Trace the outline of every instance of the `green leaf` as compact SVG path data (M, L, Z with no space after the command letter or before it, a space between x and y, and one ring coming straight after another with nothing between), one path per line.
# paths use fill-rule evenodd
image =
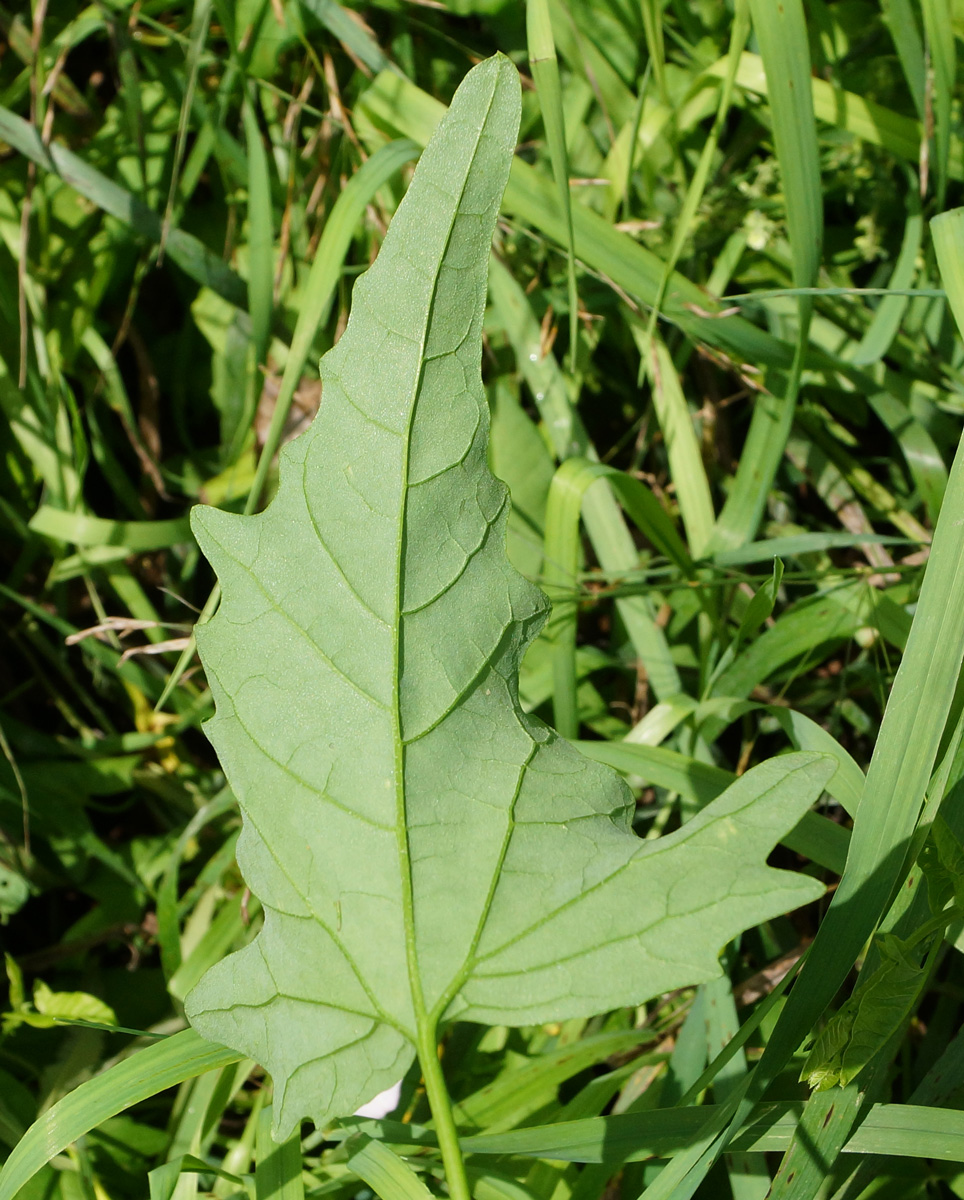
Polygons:
M222 605L197 638L218 711L207 727L245 816L238 861L265 910L265 928L250 945L214 967L187 998L188 1017L203 1035L256 1057L274 1076L276 1132L285 1137L305 1115L320 1125L351 1111L400 1078L418 1052L447 1168L458 1151L437 1055L438 1024L454 1018L519 1026L599 1012L719 975L717 952L740 929L819 896L820 883L765 866L767 851L816 799L836 767L822 754L791 754L750 771L674 835L645 843L631 833L632 794L609 768L590 762L518 706L519 658L546 618L546 598L510 566L505 555L506 491L486 467L488 411L479 375L488 248L515 144L520 104L518 78L508 59L496 56L471 71L424 155L373 268L356 283L348 329L322 363L324 399L313 427L283 450L278 496L258 517L195 509L193 529L221 579Z
M101 1023L110 1026L116 1025L117 1021L113 1010L101 1000L87 992L54 992L42 981L38 980L34 982L33 1001L36 1010L44 1019L44 1024L51 1025L58 1020L77 1020Z

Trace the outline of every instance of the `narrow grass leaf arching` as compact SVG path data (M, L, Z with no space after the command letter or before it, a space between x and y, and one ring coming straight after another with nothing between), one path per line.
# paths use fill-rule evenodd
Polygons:
M396 1081L419 1057L453 1196L468 1196L437 1052L438 1026L455 1018L515 1026L595 1013L718 975L717 951L739 930L819 896L820 883L765 866L768 851L818 796L836 767L822 754L791 754L751 770L675 835L643 843L631 831L632 795L610 768L591 762L518 706L519 658L546 618L546 598L509 565L505 551L506 491L486 467L488 412L479 372L489 246L519 127L520 88L514 67L499 55L471 71L424 154L375 264L356 284L347 332L322 362L323 402L312 428L283 450L278 495L265 512L252 518L196 508L193 529L219 575L224 600L214 620L198 631L198 643L218 711L207 727L245 816L238 861L265 910L265 928L250 945L214 967L187 998L187 1013L201 1035L257 1058L274 1076L276 1132L285 1137L306 1115L320 1124L350 1112Z

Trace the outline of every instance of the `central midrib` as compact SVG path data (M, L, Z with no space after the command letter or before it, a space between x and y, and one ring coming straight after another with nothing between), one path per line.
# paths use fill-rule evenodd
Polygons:
M474 168L479 146L497 90L498 75L492 81L490 96L463 179L433 280L430 298L419 349L419 366L405 432L399 511L397 525L395 598L393 630L393 689L394 703L392 709L394 748L396 816L396 838L402 893L402 902L409 986L416 1026L417 1044L435 1035L434 1024L426 1008L417 954L414 908L414 885L408 832L405 769L406 746L402 735L400 675L403 569L406 538L406 516L412 428L415 418L425 370L425 346L431 324L439 277L469 178Z

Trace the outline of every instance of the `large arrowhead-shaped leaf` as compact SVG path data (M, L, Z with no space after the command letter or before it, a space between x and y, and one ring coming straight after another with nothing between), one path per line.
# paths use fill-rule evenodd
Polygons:
M735 932L820 894L815 881L765 867L765 854L816 797L834 767L818 756L796 754L754 770L672 837L643 843L630 831L631 793L613 772L588 760L519 708L515 687L520 656L547 615L544 596L510 567L505 556L506 490L486 468L488 413L479 375L487 254L519 124L519 85L513 66L500 56L472 70L425 153L374 266L356 283L348 330L322 363L323 401L314 425L283 452L279 493L265 513L249 518L195 509L193 528L224 589L220 611L197 637L218 710L207 728L245 814L238 861L265 910L265 927L253 943L212 969L188 998L188 1017L204 1036L252 1055L272 1073L280 1133L306 1115L319 1123L350 1112L399 1078L447 1017L517 1025L588 1014L716 976L718 950Z

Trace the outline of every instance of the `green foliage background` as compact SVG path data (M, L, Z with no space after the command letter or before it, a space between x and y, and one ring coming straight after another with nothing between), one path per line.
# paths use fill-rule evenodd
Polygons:
M524 73L522 135L494 246L483 367L492 416L491 466L510 486L509 556L551 595L554 617L523 665L524 704L630 779L641 836L675 828L748 766L820 736L842 764L831 796L772 861L837 884L868 765L865 829L849 863L854 945L808 962L829 993L774 1025L784 1001L763 999L817 931L827 902L760 926L725 951L726 979L634 1010L523 1031L455 1025L443 1061L463 1132L496 1136L521 1126L678 1107L677 1141L651 1144L652 1163L567 1159L557 1144L534 1167L517 1144L475 1170L477 1196L761 1196L854 1196L964 1195L959 1110L961 955L934 915L960 891L960 599L954 529L964 510L950 471L964 411L961 344L942 286L954 303L964 245L950 224L939 266L929 220L959 202L964 167L956 86L962 14L951 0L815 0L806 6L642 0L556 0L527 8L514 0L125 3L0 8L0 537L3 652L0 656L0 909L11 984L0 1044L0 1143L11 1149L36 1116L119 1056L184 1026L182 1000L208 966L250 939L261 917L234 866L238 811L200 726L213 708L189 633L214 584L186 522L193 503L252 511L273 491L276 443L304 427L318 403L317 361L344 329L354 277L372 262L422 145L470 65L501 49ZM148 1169L157 1193L234 1195L260 1161L259 1197L293 1184L270 1178L265 1077L247 1062L201 1075L110 1120L53 1160L29 1186L43 1196L142 1196ZM788 1135L686 1166L690 1115L736 1097L775 1038L757 1078L782 1105L806 1101L801 1044L835 1009L865 1014L848 1042L844 1088L814 1094L782 1168ZM303 1146L304 1188L316 1194L361 1195L375 1169L361 1153L312 1133ZM872 1104L927 1105L906 1151ZM903 653L905 690L917 716L876 737ZM429 1117L416 1067L406 1078L396 1118L418 1125ZM920 583L946 492L948 534ZM437 1159L422 1149L410 1161L437 1191ZM840 1152L864 1112L863 1154ZM700 1078L741 1027L746 1044ZM864 946L880 919L890 941ZM841 1124L822 1122L831 1096Z

